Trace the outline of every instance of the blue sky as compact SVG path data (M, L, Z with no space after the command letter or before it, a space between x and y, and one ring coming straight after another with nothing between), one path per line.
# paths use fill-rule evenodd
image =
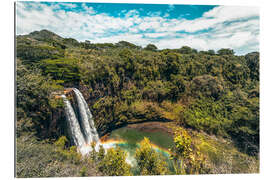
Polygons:
M64 37L71 37L81 41L89 40L94 43L110 42L114 43L123 40L145 47L149 43L155 44L159 49L172 48L179 48L186 45L199 50L207 50L212 49L217 50L221 48L231 48L235 50L236 54L242 55L252 51L259 51L259 9L256 7L232 6L192 5L140 4L92 3L76 3L72 2L68 3L60 2L17 2L16 7L16 26L17 34L27 34L36 30L47 29L56 33Z

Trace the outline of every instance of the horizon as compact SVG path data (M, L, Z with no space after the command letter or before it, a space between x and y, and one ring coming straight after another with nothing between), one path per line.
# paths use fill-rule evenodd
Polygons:
M31 34L32 33L36 32L47 31L61 37L62 38L68 38L66 39L70 38L74 39L75 38L69 37L63 37L54 32L47 29L42 29L38 31L33 31L27 34L21 35L15 35L18 36L27 36ZM158 49L156 50L160 51L167 49L174 50L180 49L185 46L183 46L181 47L175 48L171 48ZM258 52L259 54L259 51L251 51L241 55L233 54L236 56L244 56L250 53ZM235 53L234 49L230 48L221 48L215 51L216 50L214 50L215 54L218 54L218 50L224 49L228 49L233 50L234 54ZM148 44L144 46L141 46L137 44L133 44L133 43L131 44L135 45L140 48L146 48L147 45L150 45ZM115 45L120 42L123 41L130 43L131 42L124 40L120 40L122 41L119 41L111 44ZM108 42L100 43L93 43L90 41L91 44L105 44ZM78 41L80 43L85 43L85 41L80 41L76 39L74 40ZM194 50L197 50L197 53L201 52L200 51L194 48L190 47ZM201 50L204 51L209 51L214 49L207 49L209 50ZM187 47L188 47L190 46L186 46ZM154 43L153 45L155 45Z
M154 44L159 49L177 49L183 46L188 46L199 51L203 51L212 49L216 51L223 48L233 49L236 55L243 55L250 52L259 51L259 9L255 7L233 6L193 5L140 4L112 3L91 3L69 2L16 2L16 35L25 35L31 32L45 29L65 38L73 38L81 42L88 40L92 43L116 43L120 41L126 41L144 47L149 44Z

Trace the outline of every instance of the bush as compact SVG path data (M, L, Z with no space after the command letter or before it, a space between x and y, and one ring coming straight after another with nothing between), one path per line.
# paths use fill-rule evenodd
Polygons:
M224 136L228 136L227 128L231 127L232 121L228 119L227 114L227 112L224 106L219 102L215 102L212 100L208 100L204 98L205 99L197 100L188 107L183 113L184 119L185 124L188 126L198 130L202 130L211 134L221 135Z
M130 110L131 109L132 116L136 119L140 120L141 121L151 120L153 121L158 120L162 120L163 119L163 115L162 110L158 105L157 103L146 101L137 101L133 103L132 102Z
M73 59L67 59L64 58L60 59L48 59L41 61L40 66L43 71L43 74L48 75L52 76L51 77L59 82L63 81L63 85L65 83L78 83L80 79L80 75L78 67L77 60Z
M191 92L190 92L192 96L198 97L203 96L212 98L217 99L221 97L224 90L223 83L215 77L208 75L205 75L201 76L194 77L191 83L190 88Z
M191 137L188 132L184 129L180 128L175 129L174 141L174 145L172 149L170 150L174 153L171 154L171 159L173 160L174 164L175 173L178 174L198 174L207 173L211 170L205 166L206 164L205 158L200 152L192 141Z
M136 151L135 158L137 162L139 169L141 175L164 175L168 173L168 169L167 168L168 166L166 162L162 157L162 155L155 151L152 147L148 138L144 138L144 140L140 142L140 148L137 148Z
M51 58L51 59L55 59L59 58L64 57L64 50L60 49L62 48L57 48L52 46L48 46L42 45L44 46L28 45L19 45L16 47L17 57L23 60L23 62L28 63L28 64L32 62L38 62L39 60Z
M147 50L152 51L157 51L158 48L153 44L149 44L143 49Z
M156 101L158 102L162 102L164 100L169 98L170 96L171 89L170 88L170 84L168 82L158 81L149 81L145 87L144 86L143 93L143 98Z
M217 51L218 55L234 55L234 53L233 49L227 49L223 48Z
M76 146L72 146L68 148L66 147L67 139L65 136L63 136L59 138L54 144L56 147L56 152L62 160L68 160L72 163L77 164L79 164L82 159L82 155L78 152L77 153L77 148Z
M131 171L130 170L131 166L130 165L126 163L127 154L118 147L119 148L113 149L115 148L108 149L106 154L103 159L99 164L99 170L106 175L111 176L129 176L131 175Z

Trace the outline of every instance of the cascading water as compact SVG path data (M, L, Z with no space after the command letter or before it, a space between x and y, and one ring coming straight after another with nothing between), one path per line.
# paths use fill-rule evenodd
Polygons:
M97 151L99 150L99 146L102 145L106 152L107 149L115 147L122 144L124 144L127 142L117 142L117 141L110 143L110 141L101 143L94 123L93 117L89 108L83 96L79 90L75 88L72 88L73 91L75 95L78 107L78 118L76 115L72 106L70 102L65 95L60 96L63 98L65 106L65 112L68 126L69 130L69 134L80 152L81 152L82 155L85 155L92 151L91 143L94 142L96 143L95 150ZM136 164L135 161L134 157L127 151L128 155L126 162L133 166Z
M64 99L66 118L68 123L70 135L75 144L79 149L79 150L83 155L86 154L92 150L91 145L92 141L96 143L95 149L98 151L100 143L99 137L96 129L94 123L93 117L83 96L79 90L75 88L73 88L74 93L75 93L79 111L81 121L78 121L78 118L77 118L69 100L67 99L65 95L60 96Z
M65 95L60 96L63 98L65 106L65 111L68 127L69 125L69 131L70 135L76 146L81 147L85 144L85 141L83 135L81 131L80 126L70 102L69 101L66 97Z
M83 96L79 90L75 88L73 88L74 93L75 93L79 109L80 116L81 118L81 122L83 129L84 135L85 133L86 142L87 144L91 144L92 142L96 142L96 144L100 144L99 139L99 137L97 131L95 127L93 118L91 113L85 100Z

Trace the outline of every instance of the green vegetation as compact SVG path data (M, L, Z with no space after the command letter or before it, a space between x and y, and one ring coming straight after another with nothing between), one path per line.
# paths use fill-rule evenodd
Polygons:
M102 160L99 165L99 170L105 174L111 176L127 176L131 175L131 171L130 170L131 166L128 164L126 162L127 155L126 152L125 152L119 148L110 148L112 149L108 149L106 154Z
M22 36L17 36L17 65L16 88L17 102L17 151L22 153L17 159L20 167L32 151L36 155L38 151L44 151L47 155L51 153L51 148L58 146L53 144L59 137L66 134L65 121L63 113L63 103L61 99L54 98L53 93L60 92L67 87L78 87L83 94L93 114L99 134L102 135L126 124L150 121L169 121L176 127L182 127L200 135L206 133L212 137L221 138L230 143L230 150L232 154L225 157L220 154L220 149L224 149L229 146L218 144L214 141L203 140L203 138L182 139L186 135L182 135L175 139L175 165L180 168L179 173L208 173L207 164L214 168L210 173L258 172L259 142L259 53L254 51L243 56L237 56L232 49L222 49L216 52L212 50L206 51L198 51L186 46L176 49L170 49L158 50L155 45L151 44L144 48L125 41L117 43L93 44L89 41L79 42L71 38L63 38L46 30L41 30ZM114 164L118 161L124 162L125 154L117 150L110 150L108 156L100 154L100 160L117 154L112 164L104 165L104 169L98 170L108 175L112 168L121 167L121 164ZM74 148L67 148L71 145L67 143L66 147L57 153L62 162L77 163L74 159L70 161L69 155L76 157ZM32 166L27 170L17 170L17 176L49 176L47 171L35 170ZM35 142L33 146L29 142L24 145L33 148L43 143L37 150L29 149L22 149L24 140L30 133ZM89 175L87 166L83 165L79 170L70 175ZM129 170L120 168L116 175L129 175ZM222 158L232 163L226 165L226 171L221 170L224 163ZM49 162L42 159L42 167L46 167ZM30 158L30 162L40 167L35 160ZM192 148L191 152L184 148L185 146ZM254 167L246 166L247 162ZM246 169L240 168L240 166L249 167ZM227 167L234 167L231 171ZM184 167L190 167L189 171ZM180 166L178 162L183 162Z
M59 91L63 90L63 87L59 85L49 76L45 76L41 74L41 70L34 67L30 68L26 68L21 62L21 60L17 59L17 75L16 79L17 83L17 92L16 90L17 98L16 104L17 108L17 119L16 128L17 137L30 132L43 139L52 136L58 136L54 133L49 133L50 124L53 119L50 117L59 110L63 108L63 102L59 99L54 99L50 94L55 91Z
M95 165L91 160L87 159L82 159L80 154L76 152L76 150L74 147L68 148L64 145L66 138L62 136L55 144L51 144L45 141L37 141L35 137L30 135L25 135L17 138L16 165L16 176L19 177L29 178L32 177L66 177L89 176L99 176L104 175L100 172L99 172Z
M168 173L167 164L164 159L163 161L162 159L162 155L158 154L152 147L149 140L150 139L144 138L144 140L140 142L140 149L139 147L136 151L135 158L138 164L140 175L164 175Z
M91 159L93 163L95 163L98 168L99 171L108 176L128 176L132 175L131 172L131 166L126 162L127 154L127 153L119 148L120 147L107 149L106 152L102 145L99 146L99 150L97 153L95 149L96 144L92 143L91 145L93 150L91 151L90 155L90 159Z
M172 159L174 163L174 167L176 174L196 174L209 173L210 169L209 170L206 166L206 160L196 148L196 147L192 142L191 136L189 135L187 131L181 128L178 128L175 133L174 142L174 146L172 150L173 154L172 152L171 159ZM193 144L193 149L192 147Z

